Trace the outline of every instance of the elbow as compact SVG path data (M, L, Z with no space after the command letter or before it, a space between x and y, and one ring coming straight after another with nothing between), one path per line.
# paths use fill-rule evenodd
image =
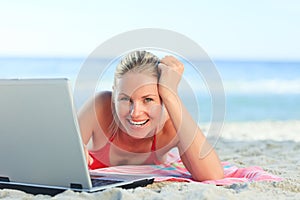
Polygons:
M215 180L219 180L224 178L224 172L223 168L220 169L212 171L209 171L203 174L192 174L193 179L196 181L202 181Z
M208 180L217 180L225 178L224 177L224 171L222 167L221 169L217 170L211 174Z

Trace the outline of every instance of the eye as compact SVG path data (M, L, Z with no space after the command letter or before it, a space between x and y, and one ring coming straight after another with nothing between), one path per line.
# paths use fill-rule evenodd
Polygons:
M130 98L128 97L122 97L118 99L120 100L118 101L130 101Z
M145 103L148 103L154 100L151 98L146 98L144 99Z

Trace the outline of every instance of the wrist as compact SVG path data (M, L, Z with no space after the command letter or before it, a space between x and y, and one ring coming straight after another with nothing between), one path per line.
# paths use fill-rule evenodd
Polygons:
M180 98L177 94L177 93L174 92L169 90L169 91L162 93L160 93L160 96L163 103L167 110L172 113L173 110L174 112L174 109L181 109L181 102Z
M166 100L171 100L175 98L177 99L178 98L178 94L177 89L163 86L159 86L159 94L162 99L168 101Z

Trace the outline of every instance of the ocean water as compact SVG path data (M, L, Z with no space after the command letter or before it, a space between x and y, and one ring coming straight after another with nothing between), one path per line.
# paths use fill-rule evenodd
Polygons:
M233 60L227 61L216 60L214 63L221 80L224 87L225 100L224 104L226 112L225 115L225 121L250 121L273 120L300 120L300 62L250 61L237 61ZM2 57L0 60L0 78L8 79L13 78L70 78L74 93L74 97L77 109L79 109L88 97L88 84L80 90L76 90L75 83L85 61L85 58L26 58ZM193 66L185 62L185 71L183 80L186 84L182 86L179 92L184 101L186 106L193 116L198 117L199 122L209 122L212 116L212 112L215 108L212 102L211 90L208 87L204 77L200 75L196 76L192 70ZM112 62L106 69L104 73L99 76L99 80L96 87L96 91L103 90L110 90L112 85L113 73L116 62ZM99 61L99 67L104 67L100 64L104 62Z

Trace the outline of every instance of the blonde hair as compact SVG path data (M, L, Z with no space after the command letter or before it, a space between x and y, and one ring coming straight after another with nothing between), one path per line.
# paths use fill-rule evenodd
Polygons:
M118 86L117 85L117 80L121 78L128 72L142 73L145 74L155 77L159 80L159 73L157 65L159 64L159 58L153 54L149 52L145 51L133 51L123 57L118 65L117 65L114 76L114 87ZM111 124L109 129L114 135L117 131L120 123L116 115L114 101L114 90L112 93L112 107L113 117L114 119Z
M128 72L144 73L158 78L159 76L158 70L157 66L159 62L159 58L153 54L149 52L145 51L135 51L128 54L124 57L123 58L117 66L115 71L114 82L114 86L116 86L117 79L122 78L122 76Z

